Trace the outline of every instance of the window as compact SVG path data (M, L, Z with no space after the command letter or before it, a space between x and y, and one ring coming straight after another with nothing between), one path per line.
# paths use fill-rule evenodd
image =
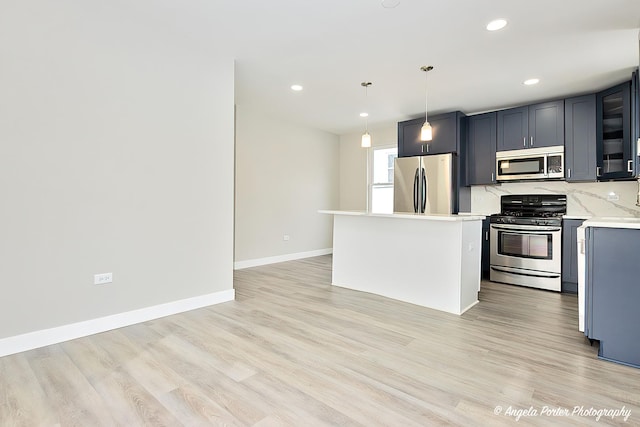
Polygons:
M371 181L371 212L380 213L393 213L393 188L394 166L394 161L397 156L397 146L378 147L372 150L372 162Z

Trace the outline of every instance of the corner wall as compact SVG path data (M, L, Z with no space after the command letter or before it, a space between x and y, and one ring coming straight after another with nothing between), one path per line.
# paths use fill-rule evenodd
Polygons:
M338 208L339 195L339 139L336 135L271 117L265 112L243 105L236 105L236 179L235 246L235 268L241 268L315 255L330 253L332 246L332 216L319 214L317 210ZM286 234L290 240L283 240Z
M340 210L366 210L367 180L367 173L366 166L368 150L360 147L362 132L356 132L354 133L344 134L340 136L340 191L339 206ZM397 146L397 123L391 123L378 125L369 129L369 133L371 134L373 147L386 146Z

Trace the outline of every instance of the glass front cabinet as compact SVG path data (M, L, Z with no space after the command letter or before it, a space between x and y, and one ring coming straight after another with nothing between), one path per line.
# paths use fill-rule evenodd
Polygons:
M596 132L597 138L597 167L596 174L598 180L631 178L635 176L635 164L633 156L631 141L631 107L632 103L631 92L631 82L626 82L598 93L596 102L597 126Z

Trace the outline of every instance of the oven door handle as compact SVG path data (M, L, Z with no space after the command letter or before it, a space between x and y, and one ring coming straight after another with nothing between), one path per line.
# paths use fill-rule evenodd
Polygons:
M524 273L511 271L509 270L505 270L495 266L494 266L489 267L493 270L504 273L515 275L526 276L546 278L556 278L560 277L560 274L554 273L546 274L538 272Z
M539 232L550 232L548 231L554 232L561 231L561 228L557 227L533 226L512 225L506 226L501 226L491 225L491 228L499 230L510 231L522 231L534 233Z

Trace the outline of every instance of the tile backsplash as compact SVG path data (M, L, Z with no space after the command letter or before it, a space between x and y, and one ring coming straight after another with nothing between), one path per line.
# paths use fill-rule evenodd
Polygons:
M472 186L471 191L471 211L480 214L491 214L500 212L500 196L508 194L567 194L567 215L590 217L600 216L627 217L640 217L640 207L636 206L636 197L638 190L638 183L634 181L601 182L585 183L568 183L564 181L532 181L528 182L504 183L499 185L485 186Z

